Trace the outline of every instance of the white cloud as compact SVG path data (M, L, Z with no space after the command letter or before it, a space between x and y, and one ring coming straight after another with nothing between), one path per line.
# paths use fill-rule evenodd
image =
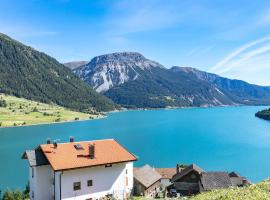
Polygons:
M269 78L266 78L265 74L270 74L270 46L269 42L270 40L270 36L267 36L248 43L238 48L216 64L216 65L208 71L215 73L232 78L242 79L253 83L255 82L264 85L270 85L270 82ZM263 78L258 79L259 75ZM256 76L256 81L255 79Z
M234 51L230 53L230 54L220 61L214 66L211 69L210 67L210 71L216 73L222 69L223 70L224 70L229 66L225 65L227 64L233 60L235 58L248 49L255 46L256 45L266 42L270 40L270 36L268 36L256 40L246 44L240 47Z

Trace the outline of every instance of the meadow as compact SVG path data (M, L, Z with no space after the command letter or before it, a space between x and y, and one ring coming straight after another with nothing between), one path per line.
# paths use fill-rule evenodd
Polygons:
M219 189L207 192L204 192L195 196L189 197L182 197L176 198L174 199L185 200L269 200L270 198L270 179L269 179L259 183L245 187L235 188L223 189ZM149 198L141 197L136 197L133 199L138 200L145 200Z
M100 118L103 116L98 113L88 114L74 111L67 109L63 107L52 104L47 104L16 97L2 94L0 94L0 127L10 127L27 125L44 124L51 123L72 121L92 119Z

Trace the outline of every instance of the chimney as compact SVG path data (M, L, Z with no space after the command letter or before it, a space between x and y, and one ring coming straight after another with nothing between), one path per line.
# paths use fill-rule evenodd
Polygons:
M176 166L176 172L177 174L180 173L180 167L178 163Z
M47 138L46 141L47 144L51 144L51 139L49 138Z
M57 142L55 140L53 143L54 148L57 148Z
M90 159L94 159L95 157L95 144L89 144L89 157Z
M74 142L74 137L72 136L70 136L69 140L70 138L70 142Z

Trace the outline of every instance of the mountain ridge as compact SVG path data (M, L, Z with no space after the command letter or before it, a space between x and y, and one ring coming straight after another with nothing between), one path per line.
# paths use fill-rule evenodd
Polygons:
M73 70L79 67L88 63L88 61L73 61L69 62L63 63L65 66L72 70Z
M237 105L264 105L270 103L270 92L269 88L250 84L240 80L233 80L218 76L218 75L205 72L192 68L173 67L169 69L165 67L157 62L147 59L143 55L136 52L116 52L118 53L107 54L95 57L89 63L78 68L72 71L76 74L83 80L90 85L97 91L103 94L117 103L125 107L136 108L148 108L193 106L197 106L201 107L210 106Z

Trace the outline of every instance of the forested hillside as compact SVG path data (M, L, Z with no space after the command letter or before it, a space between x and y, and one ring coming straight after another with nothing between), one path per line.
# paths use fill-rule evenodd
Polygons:
M85 112L89 112L93 109L99 111L106 111L113 110L118 107L110 100L94 91L94 90L82 81L63 65L58 62L53 58L41 52L35 50L18 42L3 34L0 34L0 93L4 93L46 103L54 103L71 109Z
M265 109L256 113L255 116L261 118L261 119L270 120L270 107L269 109Z

